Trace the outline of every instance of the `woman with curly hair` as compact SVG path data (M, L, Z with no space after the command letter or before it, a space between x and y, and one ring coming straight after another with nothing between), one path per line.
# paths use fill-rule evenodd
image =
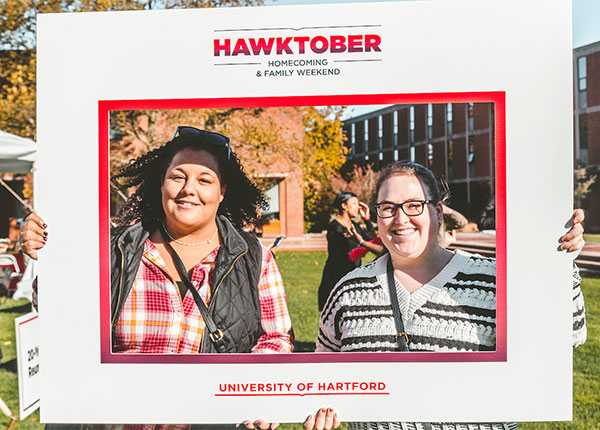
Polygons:
M111 232L111 320L113 353L287 353L292 351L293 334L281 277L272 254L262 246L254 235L244 232L241 228L255 221L265 200L263 194L246 175L226 136L192 127L179 127L172 141L130 162L111 178L125 188L137 187L135 193L126 201L113 221L116 225ZM47 240L46 225L38 215L34 214L27 219L21 235L21 242L25 252L34 258Z

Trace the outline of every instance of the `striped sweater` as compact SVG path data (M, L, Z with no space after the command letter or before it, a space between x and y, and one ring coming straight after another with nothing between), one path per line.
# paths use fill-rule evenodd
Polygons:
M495 351L496 326L495 259L477 257L458 251L442 271L429 282L411 294L396 281L396 290L406 332L409 336L409 351ZM359 268L341 280L331 293L322 314L317 344L317 351L369 351L378 352L399 350L394 338L396 332L387 283L386 268L388 257L384 257Z
M411 294L396 281L396 290L405 328L409 338L409 351L493 351L496 347L496 265L494 259L474 255L458 250L450 261L439 274L426 284ZM316 346L316 352L367 352L398 351L395 340L396 331L387 284L386 266L389 256L384 257L358 268L348 274L334 287L322 312ZM573 342L575 347L586 340L585 316L578 269L574 265L573 280ZM460 424L386 423L351 423L349 429L447 429L462 428ZM469 424L468 429L511 429L517 426L513 424Z

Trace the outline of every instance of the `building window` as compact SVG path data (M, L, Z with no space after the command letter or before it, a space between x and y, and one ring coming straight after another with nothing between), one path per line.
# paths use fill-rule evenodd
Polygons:
M398 111L394 111L393 114L393 145L395 148L398 144Z
M447 177L449 180L452 179L453 175L453 142L454 141L450 140L447 143L447 164L448 162L447 171Z
M378 148L381 152L381 150L383 146L383 117L380 115L378 118Z
M588 130L587 115L583 114L584 115L579 115L579 160L586 164L588 163Z
M355 153L356 138L355 129L355 123L352 123L351 126L351 155L354 155Z
M471 135L468 140L468 159L469 177L474 177L475 175L475 164L476 164L474 159L475 153L475 136Z
M427 146L427 160L428 168L430 168L431 169L433 165L433 145L430 143L428 143Z
M409 139L410 143L413 143L414 141L415 119L414 106L410 106L409 111Z
M473 131L474 129L474 103L470 102L472 103L468 103L468 129L469 131Z
M587 56L582 56L578 58L577 63L578 88L579 98L579 108L583 109L587 107Z
M452 105L453 104L449 103L446 106L446 119L447 133L446 131L447 136L453 135L452 134L452 124L453 116Z
M430 139L432 138L433 115L433 111L432 104L428 104L427 107L427 138Z
M474 159L475 148L474 141L474 136L469 136L468 155L468 161L469 163L473 163Z
M369 130L369 126L368 121L366 118L364 121L364 152L367 153L368 153Z
M587 128L588 130L587 119L587 115L584 114L579 116L579 147L585 149L589 148L588 147L588 135Z
M281 234L280 201L280 189L279 184L277 184L265 192L265 198L269 204L268 209L262 213L264 223L262 226L262 234Z

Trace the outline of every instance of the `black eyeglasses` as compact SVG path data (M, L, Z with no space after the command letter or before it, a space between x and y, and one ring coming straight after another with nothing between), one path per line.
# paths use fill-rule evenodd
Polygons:
M377 214L380 218L389 218L395 216L399 207L404 213L409 217L421 215L423 213L425 204L432 203L436 203L432 200L412 200L401 203L382 202L375 205L376 210Z
M178 136L187 137L200 137L204 139L208 142L220 146L227 146L227 151L228 159L230 159L230 155L231 151L230 146L230 139L227 137L218 133L208 131L189 126L178 126L173 136L173 139Z

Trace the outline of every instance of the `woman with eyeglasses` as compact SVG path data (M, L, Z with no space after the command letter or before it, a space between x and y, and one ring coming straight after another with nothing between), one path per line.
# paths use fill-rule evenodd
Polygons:
M383 248L379 243L369 242L377 236L370 222L370 211L368 205L359 201L356 195L350 192L341 192L335 198L333 204L338 213L328 226L327 231L328 256L323 270L321 283L318 289L318 307L321 312L332 288L346 274L360 265L361 259L354 260L349 256L352 251L362 246L368 251L378 254L382 252ZM363 229L360 225L353 220L359 215L365 220L367 229Z
M113 221L118 225L111 232L111 308L112 348L115 353L185 354L190 353L288 353L292 351L293 334L281 277L273 256L253 234L245 233L242 227L255 221L264 200L263 194L246 175L235 153L231 152L229 139L222 135L190 127L179 127L174 138L164 145L134 160L120 170L112 179L126 189L136 187L135 193L128 198ZM24 251L34 258L47 241L46 223L34 213L26 221L19 240Z
M494 351L496 347L496 264L494 259L459 251L450 251L440 245L438 232L443 219L443 196L431 171L416 163L399 162L381 171L375 191L377 219L380 237L388 253L375 261L353 271L339 281L330 294L321 315L319 333L316 344L316 352L389 351ZM583 301L580 288L581 279L575 266L573 277L574 346L584 343L586 335ZM578 250L582 245L582 214L579 210L574 213L574 227L563 238L563 249ZM351 423L348 429L432 428L415 423ZM489 428L508 429L516 428L516 424L499 424L495 427L470 424L469 429ZM332 428L322 424L314 428ZM310 421L304 428L312 428Z

